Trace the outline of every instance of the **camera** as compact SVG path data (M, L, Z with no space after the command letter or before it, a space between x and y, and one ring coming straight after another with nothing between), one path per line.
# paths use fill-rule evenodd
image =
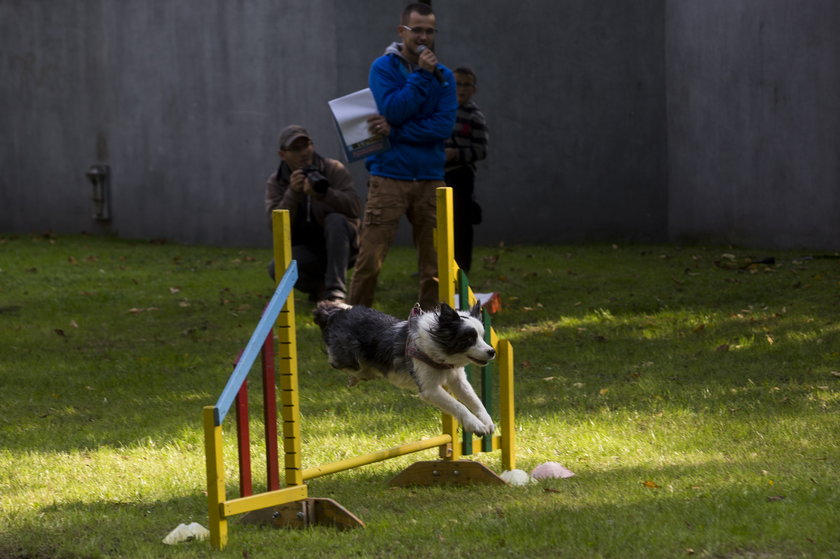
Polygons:
M302 169L305 177L309 181L316 193L320 194L324 194L329 187L329 182L317 169L312 166L309 166Z

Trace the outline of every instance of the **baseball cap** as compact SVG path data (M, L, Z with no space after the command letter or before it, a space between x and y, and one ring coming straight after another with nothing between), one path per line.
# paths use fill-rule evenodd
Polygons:
M292 142L299 138L304 137L311 140L311 139L307 131L301 125L289 125L280 132L279 139L279 145L280 149L287 149Z

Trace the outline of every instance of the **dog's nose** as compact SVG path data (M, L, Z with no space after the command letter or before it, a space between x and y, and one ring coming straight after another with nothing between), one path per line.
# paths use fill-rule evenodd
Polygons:
M490 358L494 358L496 353L496 352L494 348L490 348L488 351L487 349L487 353Z

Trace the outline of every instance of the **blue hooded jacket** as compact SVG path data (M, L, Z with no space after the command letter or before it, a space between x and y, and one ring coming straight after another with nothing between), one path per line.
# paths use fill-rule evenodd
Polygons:
M443 180L445 163L444 141L450 137L455 122L457 103L454 74L448 69L439 64L446 85L439 83L432 73L425 70L413 68L401 53L401 44L393 43L386 49L385 54L374 61L369 74L369 84L379 111L391 126L390 149L366 159L366 167L371 174L401 180Z

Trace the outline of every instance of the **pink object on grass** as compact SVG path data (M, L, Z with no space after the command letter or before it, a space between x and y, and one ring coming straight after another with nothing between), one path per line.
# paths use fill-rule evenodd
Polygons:
M531 476L535 479L564 478L568 478L574 476L575 474L557 462L549 461L538 466L531 472Z

